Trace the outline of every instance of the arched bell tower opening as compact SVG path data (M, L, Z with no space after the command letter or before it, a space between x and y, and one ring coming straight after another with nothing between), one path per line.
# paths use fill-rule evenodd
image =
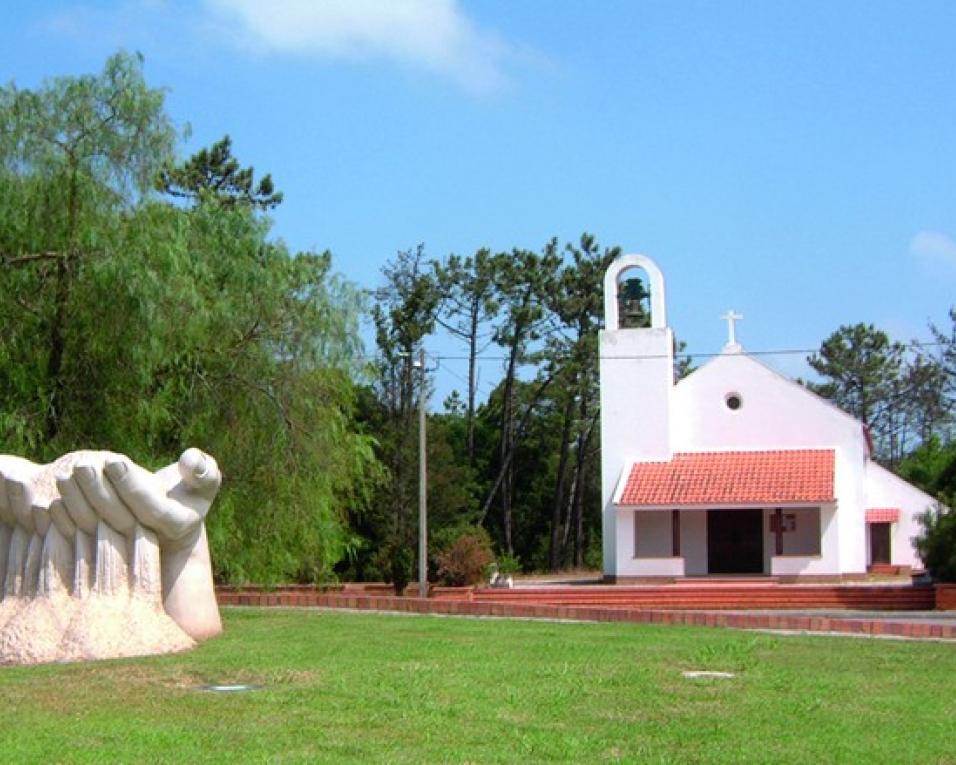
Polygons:
M619 329L645 329L651 326L651 315L649 282L646 272L639 268L634 267L623 270L617 277L617 296Z
M616 577L617 560L626 560L633 551L618 551L617 532L618 521L612 495L626 466L633 461L666 461L670 459L670 412L673 383L673 333L667 325L664 279L661 270L653 260L641 254L630 254L618 257L607 269L604 281L605 329L600 332L600 359L603 521L605 576Z

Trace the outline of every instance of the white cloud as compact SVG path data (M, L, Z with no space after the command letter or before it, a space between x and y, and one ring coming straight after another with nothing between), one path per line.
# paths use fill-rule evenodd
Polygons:
M914 235L909 244L909 250L910 254L931 262L941 263L949 266L956 267L956 241L941 232L925 230Z
M256 51L321 57L358 59L382 57L408 66L422 68L446 77L471 91L495 91L508 83L502 64L512 51L500 37L477 26L463 11L456 0L270 0L205 0L221 27L238 42Z

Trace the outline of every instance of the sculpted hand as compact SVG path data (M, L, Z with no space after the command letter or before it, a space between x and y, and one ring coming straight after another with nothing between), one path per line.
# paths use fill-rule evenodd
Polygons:
M124 508L128 508L139 523L155 532L163 548L175 548L191 543L190 534L200 527L221 485L221 476L216 460L196 448L185 450L177 462L153 474L120 455L106 460L103 471L108 480L110 488Z

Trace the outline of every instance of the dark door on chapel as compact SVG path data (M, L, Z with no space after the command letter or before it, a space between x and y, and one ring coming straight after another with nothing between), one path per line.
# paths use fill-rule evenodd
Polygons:
M890 548L890 523L873 523L869 525L870 534L871 564L889 564L891 559Z
M711 510L707 512L708 570L709 574L763 574L763 510Z

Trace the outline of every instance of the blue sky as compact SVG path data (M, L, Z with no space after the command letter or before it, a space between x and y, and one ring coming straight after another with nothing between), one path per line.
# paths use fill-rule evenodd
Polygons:
M377 286L379 268L396 251L424 242L430 256L517 247L538 249L553 235L564 241L592 231L600 241L654 257L666 274L670 323L695 354L718 352L727 335L719 315L731 306L746 316L737 332L746 349L756 351L814 347L841 323L873 322L898 339L927 338L927 321L946 322L956 285L956 8L953 2L579 2L548 0L270 0L64 2L6 3L0 13L0 78L30 88L50 76L97 71L118 47L143 52L148 82L169 88L168 109L176 123L193 128L184 156L230 133L239 160L271 173L287 199L275 213L275 232L293 248L332 249L337 269L363 286ZM459 384L465 366L443 361L438 397ZM771 363L790 374L806 373L800 355L771 358ZM486 390L498 375L492 365L484 371ZM449 341L435 340L435 351L455 352Z

